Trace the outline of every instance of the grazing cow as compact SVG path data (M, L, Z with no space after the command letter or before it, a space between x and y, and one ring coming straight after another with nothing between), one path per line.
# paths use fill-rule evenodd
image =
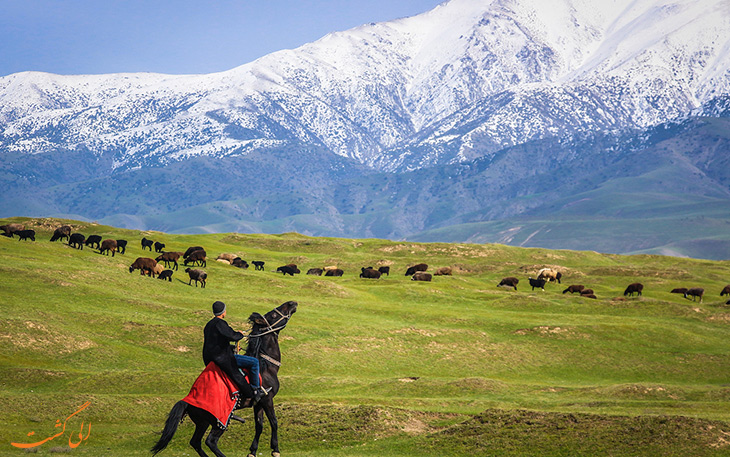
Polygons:
M53 234L50 240L52 242L65 238L68 240L71 234L71 226L65 225L55 229Z
M263 271L264 269L265 262L263 261L252 261L251 263L255 266L255 270L259 270Z
M160 253L162 252L166 245L163 243L159 242L155 242L154 244L155 252Z
M10 237L12 238L14 233L19 232L17 231L25 230L25 225L16 223L12 223L10 224L0 226L0 230L2 230L4 236Z
M232 264L233 260L239 257L235 254L229 253L220 253L216 258L216 260L222 260L220 259L226 260Z
M68 244L71 246L81 250L83 250L84 243L85 241L85 237L83 234L79 233L73 233L69 238Z
M204 250L204 248L200 246L192 246L187 249L183 255L184 260L185 259L194 252L198 250Z
M538 271L537 279L545 279L549 282L552 281L556 281L560 284L561 283L562 273L552 269L548 268L544 268Z
M173 273L173 271L169 269L165 269L167 270L163 270L158 276L158 279L164 280L168 280L169 282L173 281L171 280Z
M378 271L382 274L380 275L384 274L389 276L390 267L388 266L382 266L378 268Z
M3 230L3 235L8 237L13 238L13 234L23 230L25 230L25 225L17 223L12 223L0 226L0 230Z
M530 286L531 286L533 291L537 287L541 289L543 291L545 290L544 287L546 283L546 279L540 279L528 278Z
M30 239L31 241L35 241L35 231L31 229L25 229L27 230L22 230L13 232L19 236L19 241L21 240L25 240Z
M158 263L153 269L154 274L157 275L161 274L164 270L165 269L162 265Z
M688 290L687 288L674 288L676 289L671 289L673 290L669 293L685 294Z
M344 272L342 269L336 268L334 269L330 269L325 272L325 276L328 276L339 277L343 276Z
M207 274L205 271L196 269L186 268L185 272L188 273L190 279L188 284L191 285L192 281L195 281L197 288L198 282L202 283L201 288L205 288L207 279Z
M132 264L129 268L129 272L131 273L138 268L141 272L141 276L146 274L149 276L154 277L154 269L157 263L154 259L148 258L138 257Z
M117 245L117 251L121 253L119 254L125 254L126 252L127 240L119 239L117 241L116 239Z
M183 262L186 267L190 263L194 264L199 263L201 267L206 267L207 265L206 257L207 255L205 250L198 250L191 253Z
M95 247L98 249L102 240L102 237L98 235L91 235L86 239L85 244L87 246Z
M182 256L183 252L164 252L154 260L158 262L163 262L166 267L168 267L170 263L173 263L173 270L178 270L178 259Z
M106 255L108 255L110 251L111 253L113 258L117 248L117 244L116 240L112 239L105 239L101 244L99 251L100 254L104 254L106 251Z
M565 289L562 293L564 294L569 292L572 294L576 292L580 292L585 289L583 285L570 285L569 287Z
M286 264L288 265L281 266L276 269L276 272L281 272L284 276L288 274L291 276L295 275L293 274L298 274L301 272L300 271L295 264Z
M362 267L361 270L360 278L380 279L381 275L379 271L369 267L368 268Z
M726 285L723 289L720 294L720 296L729 295L730 295L730 285Z
M631 296L635 293L639 296L643 295L642 294L643 288L643 284L639 283L633 283L629 285L628 285L624 292L624 296Z
M502 279L498 285L498 287L502 286L506 286L513 287L515 291L516 289L517 291L517 284L519 283L519 279L514 277L506 277Z
M153 240L150 240L145 237L143 237L141 241L142 250L145 250L143 249L148 248L152 252Z
M412 276L417 272L421 271L425 271L428 269L428 265L424 263L422 263L409 267L406 271L405 276Z
M231 264L235 267L246 269L249 267L249 264L244 260L239 257L235 257L231 263Z
M589 295L594 294L594 291L592 289L588 288L584 288L584 289L580 291L580 295Z
M424 271L417 271L412 275L411 280L416 281L430 281L432 280L432 276L431 274Z
M695 301L698 296L701 304L704 293L704 289L702 288L691 288L687 290L688 291L684 294L684 298L691 296L693 301Z
M452 268L450 267L440 267L434 274L434 276L448 275L452 275Z
M306 274L309 275L321 276L323 272L323 269L321 268L310 268L307 272Z

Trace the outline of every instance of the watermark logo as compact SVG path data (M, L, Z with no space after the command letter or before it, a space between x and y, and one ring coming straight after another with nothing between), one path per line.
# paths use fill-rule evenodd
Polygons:
M30 443L11 442L11 445L20 448L33 448L44 444L65 434L69 420L78 414L89 406L90 406L91 402L85 402L82 406L70 415L61 423L61 420L57 420L54 428L60 428L60 431L44 439ZM85 437L84 434L84 422L82 420L80 430L77 434L74 428L73 432L69 427L70 433L68 443L69 447L73 449L79 446L81 443L89 438L91 430L91 422L88 423ZM36 433L32 431L27 434L28 437L33 437Z

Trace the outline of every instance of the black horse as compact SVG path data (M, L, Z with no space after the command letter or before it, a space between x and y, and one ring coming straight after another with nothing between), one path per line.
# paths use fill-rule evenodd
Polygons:
M256 456L259 439L263 429L263 414L265 413L270 423L272 434L271 441L272 457L280 457L278 443L278 424L274 409L273 399L279 389L278 370L281 364L281 354L278 342L278 334L285 327L297 308L297 301L288 301L262 316L258 313L252 313L248 320L252 323L252 330L248 337L248 344L246 355L258 357L263 388L269 389L268 395L263 398L254 406L255 436L250 448L250 456ZM186 413L197 427L189 443L201 457L207 456L202 447L202 439L208 428L213 428L204 442L217 457L225 457L216 444L226 430L211 413L180 400L173 407L167 418L160 440L150 449L154 456L165 448L173 437ZM251 399L247 397L239 407L250 407Z

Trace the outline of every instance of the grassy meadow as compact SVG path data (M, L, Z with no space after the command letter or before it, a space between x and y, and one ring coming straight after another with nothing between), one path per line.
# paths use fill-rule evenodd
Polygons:
M144 456L155 442L171 407L185 395L202 369L202 328L211 316L211 304L218 299L228 304L228 323L246 332L248 315L254 311L263 313L288 300L297 300L299 309L279 338L282 350L281 391L276 399L283 456L730 456L730 307L719 293L730 281L730 262L687 259L647 255L626 256L493 245L400 242L372 239L313 238L291 233L279 235L235 234L178 235L127 230L77 221L15 218L0 222L22 222L37 231L36 242L0 237L0 303L2 307L0 367L0 455ZM207 288L190 287L182 264L169 283L127 271L138 256L156 257L139 246L142 236L166 243L166 250L181 251L198 244L209 252ZM130 241L125 255L105 256L88 247L77 251L63 242L49 242L53 227L69 222L77 232ZM233 424L220 441L221 450L229 456L246 456L253 433L252 421ZM414 282L403 274L409 265L452 266L454 275L437 277L430 283ZM564 271L563 284L547 284L545 292L530 289L527 278L544 266ZM194 427L186 419L163 456L195 455L188 443ZM265 271L243 270L213 260L223 251L266 262ZM359 279L360 267L390 265L392 274L379 280ZM702 304L669 292L675 287L704 287L706 294ZM307 268L337 265L346 272L342 278L306 276ZM582 284L594 290L598 300L561 293L569 284ZM56 434L67 420L65 434L25 451L9 443L33 443ZM622 291L632 281L645 284L643 297L624 298ZM276 266L296 262L303 274L292 277L274 273ZM517 291L496 286L505 275L521 279ZM269 456L267 423L258 451Z

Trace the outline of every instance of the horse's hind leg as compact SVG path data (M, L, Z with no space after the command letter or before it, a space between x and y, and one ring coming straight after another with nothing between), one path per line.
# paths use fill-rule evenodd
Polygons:
M214 426L210 433L206 439L205 443L216 456L217 457L226 457L220 450L217 445L218 441L223 434L225 430Z
M198 453L200 457L208 457L206 453L202 450L202 440L208 425L201 422L195 422L194 420L196 426L195 431L189 443L194 450Z

